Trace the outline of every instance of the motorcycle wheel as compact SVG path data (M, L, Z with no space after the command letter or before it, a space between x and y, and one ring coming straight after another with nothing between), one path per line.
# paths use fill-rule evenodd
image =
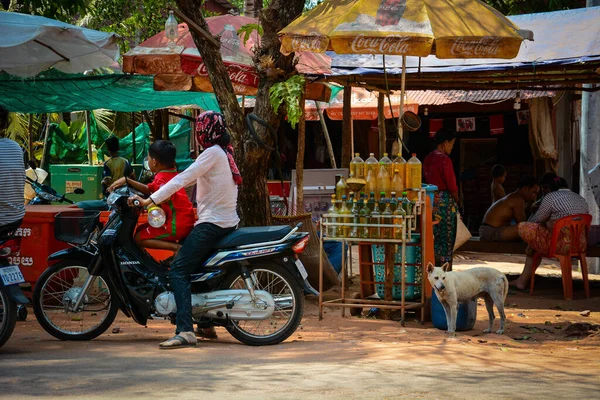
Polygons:
M233 321L226 328L231 335L242 343L253 346L273 345L282 342L295 332L302 319L304 308L304 298L302 290L293 277L284 267L274 264L269 264L262 266L248 266L249 271L254 281L254 289L267 291L272 295L275 301L275 311L268 320L252 321ZM236 270L225 278L221 288L240 289L247 289L240 271Z
M4 290L5 289L0 288L0 348L4 345L11 335L15 327L17 319L17 305L8 295Z
M33 295L33 306L36 318L42 327L51 335L61 340L85 341L93 339L105 332L113 322L118 311L117 299L113 296L114 290L101 276L97 276L89 286L81 307L76 313L69 309L69 302L76 298L89 275L84 263L70 260L53 265L42 274L36 284Z

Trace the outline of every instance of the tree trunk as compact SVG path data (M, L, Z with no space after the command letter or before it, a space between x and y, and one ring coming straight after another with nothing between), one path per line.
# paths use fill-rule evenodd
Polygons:
M256 18L259 14L263 7L263 0L245 0L244 3L244 15L247 17L251 17Z
M342 157L341 168L349 168L349 164L352 158L352 142L353 138L352 131L352 125L353 123L351 113L351 102L352 88L348 86L344 88L343 95L343 114L342 137Z
M306 129L305 118L305 113L302 111L298 125L298 145L296 165L296 189L297 193L296 212L297 214L299 210L304 210L303 190L304 186L303 172L304 172L305 143L305 133ZM305 95L303 94L300 99L299 104L301 110L305 110Z
M236 154L236 158L244 183L239 189L238 210L243 225L249 226L258 225L270 225L271 217L267 187L267 177L270 151L259 147L248 132L244 124L243 112L237 101L235 94L219 50L191 29L192 36L206 66L218 102L229 128ZM268 8L264 9L260 16L259 20L264 30L260 47L256 50L254 61L258 65L265 56L270 56L275 62L275 66L287 73L293 71L293 56L281 56L279 51L280 43L276 33L301 14L304 4L304 0L273 0ZM275 82L262 70L253 113L267 122L277 131L281 117L272 107L269 98L269 90ZM179 9L206 31L210 32L207 24L195 0L176 0ZM256 125L256 132L267 145L273 145L273 137L262 126Z

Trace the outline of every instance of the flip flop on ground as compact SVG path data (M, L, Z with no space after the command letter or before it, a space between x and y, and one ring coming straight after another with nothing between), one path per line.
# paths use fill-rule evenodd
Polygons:
M182 348L191 347L195 347L197 344L197 340L193 332L183 332L159 344L159 348L162 350Z

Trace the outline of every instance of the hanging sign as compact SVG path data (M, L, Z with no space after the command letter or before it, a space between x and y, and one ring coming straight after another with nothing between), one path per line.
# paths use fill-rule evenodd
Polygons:
M504 119L503 115L495 115L489 117L490 123L490 135L497 135L504 134Z
M475 117L471 117L467 118L457 118L456 123L456 128L457 132L472 132L476 130Z

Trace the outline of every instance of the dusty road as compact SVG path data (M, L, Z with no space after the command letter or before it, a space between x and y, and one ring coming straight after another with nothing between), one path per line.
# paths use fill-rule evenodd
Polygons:
M0 351L0 398L7 399L197 399L527 399L542 398L555 399L598 398L600 387L600 332L592 331L570 337L566 328L577 321L600 325L600 281L593 282L592 300L563 301L559 279L551 280L541 279L535 297L523 294L508 294L508 329L505 335L481 334L487 323L486 307L479 305L476 329L452 338L428 324L422 326L411 317L404 328L397 322L363 318L341 318L339 309L328 309L323 321L318 320L315 299L308 299L302 327L286 342L278 346L254 348L239 344L223 330L219 330L219 339L201 341L197 348L172 351L159 351L156 344L172 334L172 327L167 321L151 321L147 327L136 326L120 314L114 325L122 328L119 334L107 333L90 342L60 342L45 333L30 314L29 320L18 324L14 335ZM591 310L590 317L580 316L581 310ZM581 287L576 286L576 293L581 297Z

